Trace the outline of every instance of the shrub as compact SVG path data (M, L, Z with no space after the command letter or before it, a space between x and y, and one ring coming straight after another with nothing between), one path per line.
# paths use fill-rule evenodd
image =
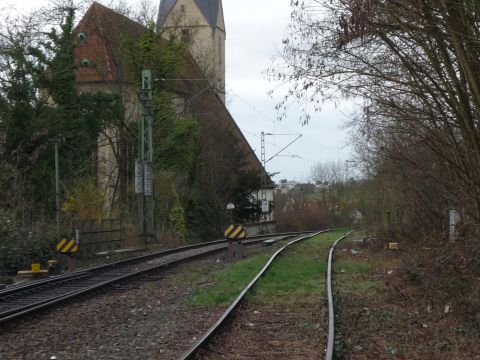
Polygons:
M52 258L54 250L54 237L48 229L42 229L42 231L34 232L25 229L13 216L3 209L0 209L0 273L4 275L14 275L18 270L29 269L31 262L36 262L45 263Z
M106 202L105 195L99 187L97 187L94 180L89 178L81 178L75 182L73 189L68 195L66 200L62 205L62 211L73 216L78 220L100 219L103 215L105 202Z

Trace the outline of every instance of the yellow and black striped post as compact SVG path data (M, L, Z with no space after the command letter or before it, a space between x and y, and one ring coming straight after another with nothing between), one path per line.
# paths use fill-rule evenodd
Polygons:
M246 230L240 225L231 225L225 230L224 234L225 238L229 240L241 240L246 238Z
M59 241L56 246L56 251L62 254L72 254L78 252L78 245L75 239L67 240L64 238Z
M240 260L243 258L243 245L241 240L245 239L247 235L246 230L240 225L231 225L225 230L224 234L225 238L229 241L226 262L232 262Z

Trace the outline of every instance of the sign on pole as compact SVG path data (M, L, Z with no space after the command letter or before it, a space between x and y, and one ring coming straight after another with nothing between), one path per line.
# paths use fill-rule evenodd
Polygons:
M224 235L226 239L231 240L238 240L245 239L247 235L246 230L242 227L244 226L233 224L235 225L231 225L225 230Z
M78 245L75 239L70 239L68 240L64 238L57 243L56 247L56 251L63 254L70 253L76 253L78 250Z
M269 204L268 200L262 200L261 209L262 207L262 212L264 213L268 213L269 211Z
M140 194L144 193L143 168L143 160L141 159L136 159L135 162L135 193Z
M153 166L153 162L151 161L146 161L143 163L144 175L144 195L147 196L153 196L154 181Z

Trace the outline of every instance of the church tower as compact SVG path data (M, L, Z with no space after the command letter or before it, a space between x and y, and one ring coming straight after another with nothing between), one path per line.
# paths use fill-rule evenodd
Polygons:
M190 52L207 78L212 79L219 97L225 102L225 45L226 35L222 4L222 0L161 0L158 16L157 25L157 31L165 30L167 35L169 30L188 43Z

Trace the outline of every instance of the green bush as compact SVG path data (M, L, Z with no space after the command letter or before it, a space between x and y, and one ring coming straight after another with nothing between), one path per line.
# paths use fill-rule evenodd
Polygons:
M34 233L27 230L9 214L4 210L0 210L0 274L5 275L14 275L19 270L29 269L32 262L39 262L45 265L48 260L52 258L54 250L54 241L50 231L43 229Z

